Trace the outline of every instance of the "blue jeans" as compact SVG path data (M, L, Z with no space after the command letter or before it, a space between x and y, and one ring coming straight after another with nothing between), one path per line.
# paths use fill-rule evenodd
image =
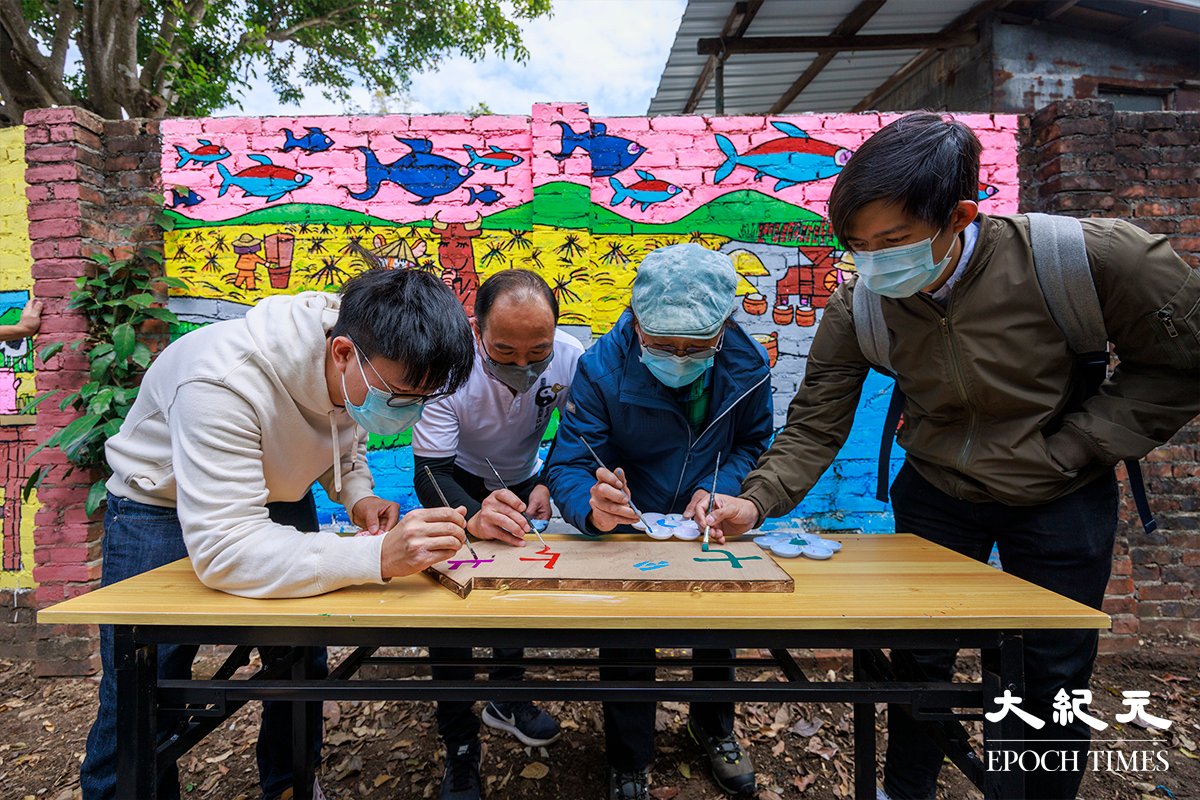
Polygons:
M1021 507L963 501L942 493L906 463L891 488L897 530L910 532L979 561L986 561L995 542L1005 572L1099 610L1110 575L1117 517L1117 486L1112 472L1050 503ZM1058 690L1087 689L1098 647L1098 632L1091 630L1027 631L1024 636L1025 693L1021 708L1049 723L1039 731L1025 725L1025 749L1039 751L1072 749L1079 752L1078 764L1086 765L1091 729L1077 718L1066 727L1052 723L1053 699ZM884 789L893 800L924 800L934 797L944 753L909 716L889 708ZM1026 772L1024 796L1030 800L1061 800L1075 797L1083 772ZM910 651L927 680L951 681L956 653L952 650Z
M109 494L104 525L102 587L187 557L176 509L152 506ZM87 739L85 760L81 768L80 781L84 800L109 800L115 797L117 732L116 727L116 690L112 626L100 626L100 642L103 673L99 689L99 709ZM292 782L292 714L289 702L264 702L256 755L264 798L277 798ZM158 646L158 679L190 679L197 646ZM318 527L312 494L296 503L275 503L268 506L272 521L313 532ZM171 763L158 776L158 800L179 800L179 778L177 766ZM158 743L169 740L180 721L177 716L160 716L158 722ZM309 665L309 674L316 679L327 676L326 653L319 649ZM284 656L288 648L259 648L264 664ZM321 715L317 713L313 735L319 764L321 741Z

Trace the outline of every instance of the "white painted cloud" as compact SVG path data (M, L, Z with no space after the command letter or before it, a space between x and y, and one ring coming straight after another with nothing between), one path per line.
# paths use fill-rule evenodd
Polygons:
M414 76L406 110L409 114L463 111L482 102L499 114L528 114L534 102L581 101L589 103L592 113L599 116L643 115L657 85L687 0L556 0L553 16L523 24L523 37L531 56L524 65L493 57L474 63L463 57L446 58L438 68ZM316 88L306 91L306 100L297 104L280 104L264 80L255 80L243 101L243 109L225 108L220 115L344 114L346 105L328 100ZM372 102L368 90L356 89L352 91L351 106L368 109Z

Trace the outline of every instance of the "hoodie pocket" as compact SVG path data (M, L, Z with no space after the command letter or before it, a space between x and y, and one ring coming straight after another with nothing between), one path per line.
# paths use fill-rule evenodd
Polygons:
M1156 311L1151 325L1156 331L1169 365L1182 369L1200 369L1200 274L1191 269L1183 284L1168 303Z

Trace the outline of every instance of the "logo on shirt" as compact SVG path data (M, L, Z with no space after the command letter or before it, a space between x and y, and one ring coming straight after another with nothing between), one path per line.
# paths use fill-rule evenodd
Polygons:
M541 426L547 423L557 400L559 393L568 387L559 383L549 384L544 378L535 395L535 403L537 407L537 424Z

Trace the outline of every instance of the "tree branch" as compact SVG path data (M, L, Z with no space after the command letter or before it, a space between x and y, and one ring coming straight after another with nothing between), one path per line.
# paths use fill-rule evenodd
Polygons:
M287 41L303 30L310 28L333 23L342 15L366 5L362 3L351 3L350 5L334 10L324 16L307 19L285 29L276 31L270 31L265 34L265 39L271 41Z
M61 81L64 75L66 58L72 34L78 19L77 9L73 0L59 0L58 7L58 17L56 22L50 57L52 73L57 81Z

